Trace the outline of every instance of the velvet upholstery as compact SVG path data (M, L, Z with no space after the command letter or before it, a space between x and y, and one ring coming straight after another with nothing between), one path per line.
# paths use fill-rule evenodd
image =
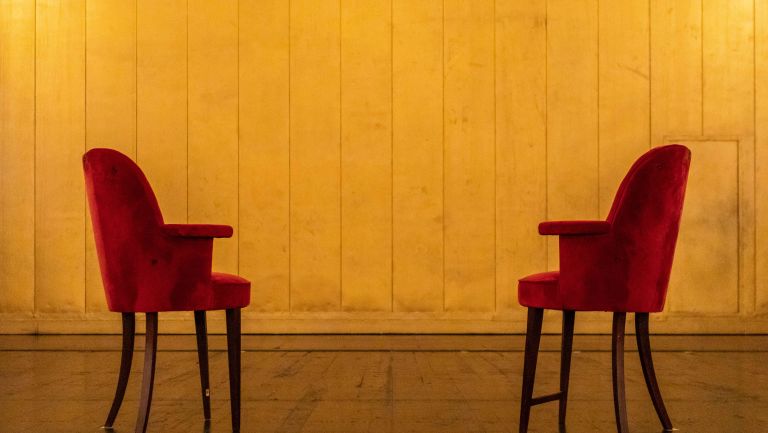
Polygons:
M652 149L637 160L621 183L606 221L544 222L539 227L540 234L559 235L561 271L528 276L520 280L518 294L520 304L528 307L567 310L629 312L658 312L663 310L679 227L690 161L690 151L682 145L670 145Z
M521 305L530 306L534 305L538 308L557 309L563 309L563 305L559 289L559 283L560 271L553 271L530 275L520 280L518 288L518 295Z
M232 228L228 226L165 224L155 196L141 169L128 157L112 149L93 149L84 154L83 161L87 194L102 277L109 309L116 312L147 312L209 310L246 307L250 299L250 282L235 275L212 273L212 258L213 238L232 236Z
M609 222L605 221L548 221L539 224L539 234L544 235L579 235L600 234L604 234L609 232L611 226Z
M164 224L161 231L170 236L196 238L196 237L223 238L228 238L232 236L233 230L231 226L221 225L187 224Z

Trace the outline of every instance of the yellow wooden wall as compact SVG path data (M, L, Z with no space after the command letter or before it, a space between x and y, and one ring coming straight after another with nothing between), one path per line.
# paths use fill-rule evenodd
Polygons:
M524 312L516 303L516 280L525 274L557 268L557 242L536 235L536 224L543 219L604 218L620 179L634 159L652 146L681 141L694 151L690 187L667 309L654 326L664 332L768 332L768 0L165 0L0 0L0 332L112 332L118 330L117 315L107 314L86 207L80 158L91 147L114 147L134 158L149 175L167 221L233 224L235 237L215 242L215 267L252 280L252 304L243 317L248 332L503 332L524 330ZM577 323L582 332L607 332L606 315L586 314ZM191 331L188 314L170 314L162 324L164 331ZM213 315L213 329L221 329L221 316ZM548 330L558 330L558 320L547 320Z

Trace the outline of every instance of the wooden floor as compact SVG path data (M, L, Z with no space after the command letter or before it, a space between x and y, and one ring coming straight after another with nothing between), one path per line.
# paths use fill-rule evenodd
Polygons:
M517 432L524 338L520 336L363 336L245 336L243 343L243 432L462 432ZM10 433L98 432L110 405L117 376L120 342L118 336L0 336L0 431ZM680 432L768 432L768 336L730 337L657 336L653 338L657 373L673 422ZM155 394L149 425L149 432L204 432L194 336L160 335ZM615 431L611 395L609 336L575 336L567 433ZM632 339L627 339L627 388L631 432L661 432L645 387ZM229 432L227 369L224 337L210 337L213 420L209 432ZM559 337L543 337L536 387L537 394L555 391L558 383ZM133 432L143 352L137 351L125 403L114 427L117 432ZM556 403L534 407L530 432L556 432Z

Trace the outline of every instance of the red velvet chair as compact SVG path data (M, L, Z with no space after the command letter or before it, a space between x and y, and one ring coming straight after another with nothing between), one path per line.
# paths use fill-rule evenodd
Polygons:
M559 427L564 432L575 311L613 311L612 356L613 390L616 421L619 433L628 432L624 383L624 337L626 313L635 312L636 335L644 377L655 408L665 431L672 431L672 425L664 405L656 379L652 361L648 330L649 313L663 311L682 209L690 161L690 151L682 145L670 145L652 149L637 160L620 185L606 221L566 221L544 222L539 225L540 235L559 235L560 271L530 275L520 280L518 292L520 304L528 308L528 318L519 432L527 432L531 406L547 402L559 400ZM560 391L554 394L533 398L533 392L536 366L544 308L563 311Z
M131 368L135 326L135 312L146 313L146 344L142 388L137 421L135 429L137 433L146 431L152 395L157 345L158 311L194 311L205 423L210 419L210 398L208 366L206 316L208 310L226 310L232 426L234 432L239 432L240 416L240 309L248 305L250 300L250 282L238 276L211 272L213 239L232 237L232 227L219 225L165 224L152 189L138 166L125 155L110 149L92 149L83 158L87 194L106 299L110 311L122 313L123 329L123 347L119 379L113 403L105 424L105 428L111 428L121 406Z

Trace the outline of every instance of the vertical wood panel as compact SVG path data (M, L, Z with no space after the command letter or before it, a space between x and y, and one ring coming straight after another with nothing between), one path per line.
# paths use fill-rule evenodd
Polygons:
M651 146L657 146L663 143L665 136L676 135L698 135L702 133L702 78L701 1L681 2L673 0L651 0L651 80Z
M341 142L341 269L342 309L356 311L391 311L392 307L392 82L391 0L379 0L366 2L344 0L341 6L341 123L342 127Z
M665 143L665 137L681 135L699 136L702 132L702 34L701 23L702 17L701 2L678 2L671 0L651 0L651 145L656 146ZM667 301L669 311L684 306L677 306L679 296L686 296L671 284ZM673 274L684 270L679 263L673 266ZM691 170L696 170L697 162L693 158Z
M35 251L36 311L41 312L84 312L85 292L85 216L84 185L81 160L85 147L85 7L83 0L62 2L39 0L36 11L36 150Z
M495 306L495 214L494 89L494 3L489 0L467 2L450 0L445 2L445 126L445 309L449 311L492 311Z
M548 219L599 219L598 202L598 16L597 0L550 0L548 5L547 68L547 185ZM557 239L549 239L549 268L557 268L558 258Z
M525 275L543 271L546 267L546 241L536 230L537 224L546 217L546 0L496 0L496 163L497 245L497 309L519 308L517 301L517 280Z
M115 148L131 157L135 157L136 132L136 2L132 0L100 0L87 2L86 23L86 72L87 76L86 101L86 144L87 148L102 147Z
M738 230L739 284L737 289L739 300L739 311L746 313L754 311L755 303L754 206L754 54L754 28L753 3L722 0L704 2L703 19L703 93L702 123L704 135L732 135L739 138L738 155Z
M210 2L202 0L190 0L188 5L189 21L188 48L188 183L188 218L191 223L215 223L233 225L236 234L230 240L218 240L214 249L213 265L215 270L237 274L238 258L238 161L238 5L237 1Z
M262 311L287 311L289 307L289 67L289 3L282 0L263 0L256 2L245 2L240 4L240 169L240 273L252 281L252 309Z
M668 297L668 311L696 313L735 313L739 311L739 205L738 194L739 184L738 141L682 141L693 153L678 243L675 253L675 261L673 266ZM717 271L713 273L713 266L716 262Z
M599 13L599 142L599 219L607 216L620 182L634 161L650 147L650 100L649 5L648 0L637 0L630 2L601 1Z
M755 80L756 103L755 112L756 144L755 148L756 178L755 184L756 212L756 267L756 308L761 312L768 312L768 0L757 0L755 4Z
M754 126L752 114L754 109L754 95L753 91L754 65L753 61L754 51L753 4L745 2L736 2L725 0L710 0L704 3L703 18L703 102L702 114L703 120L703 135L714 135L734 134L750 138L753 134Z
M681 317L722 317L705 329L766 326L754 314L768 312L768 203L765 191L768 178L768 6L768 2L641 0L614 2L591 0L377 0L148 1L105 1L0 0L0 309L0 313L37 313L34 323L106 308L84 199L81 155L87 147L113 147L135 157L151 181L167 220L234 224L238 239L217 241L215 267L252 279L254 311L297 311L296 317L342 317L342 321L301 328L324 330L343 322L358 330L390 327L391 316L363 324L338 311L457 312L517 312L516 279L557 265L557 242L536 235L536 224L543 218L604 218L619 182L634 159L648 147L679 139L693 149L692 173L668 302L670 331ZM419 321L414 330L445 330L455 325L440 319Z
M340 72L340 13L338 0L292 0L290 15L291 24L290 131L291 142L290 157L291 218L290 222L291 250L291 308L295 310L332 310L340 308Z
M443 307L443 55L443 0L421 1L393 0L393 220L393 294L395 311L441 311Z
M33 312L34 306L35 280L34 248L35 216L34 188L35 140L35 0L18 1L2 0L0 4L0 285L0 312Z
M146 175L156 195L165 220L170 223L187 223L187 0L177 0L158 2L151 0L137 0L137 161Z
M118 150L132 158L136 156L136 1L113 0L87 2L86 7L86 130L86 148L106 147ZM107 311L106 303L90 217L86 212L86 311Z

